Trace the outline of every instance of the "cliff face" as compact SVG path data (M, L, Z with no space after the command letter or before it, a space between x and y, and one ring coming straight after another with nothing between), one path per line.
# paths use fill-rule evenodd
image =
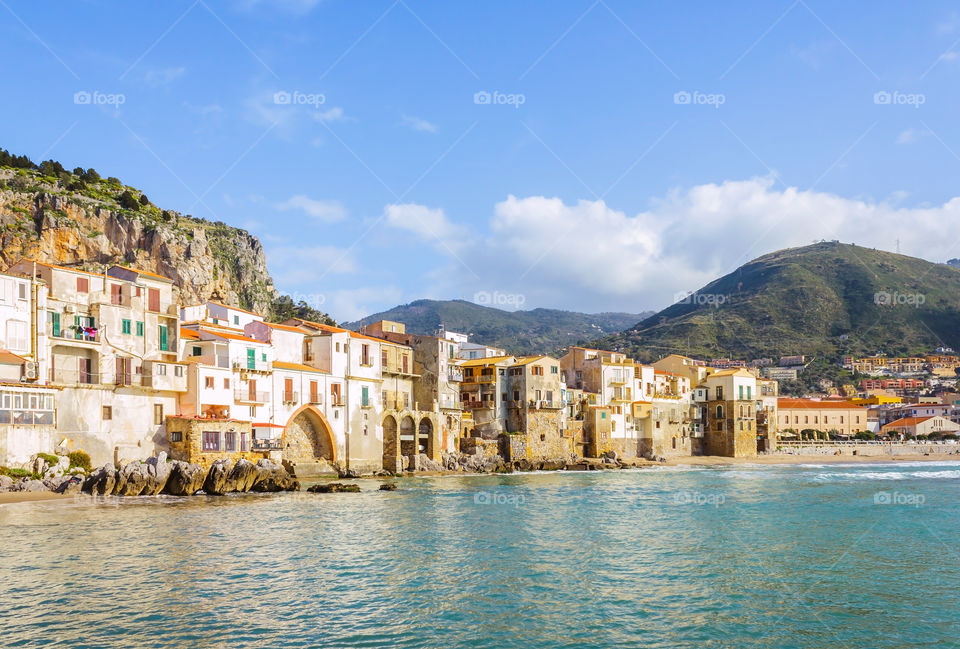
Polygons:
M69 189L60 181L29 170L0 169L0 263L4 268L23 257L89 270L101 270L104 265L118 263L161 274L174 280L180 303L189 304L209 299L267 314L276 295L260 240L243 230L157 208L144 198L137 201L138 192L122 185L115 179L91 181ZM118 201L125 192L131 196Z

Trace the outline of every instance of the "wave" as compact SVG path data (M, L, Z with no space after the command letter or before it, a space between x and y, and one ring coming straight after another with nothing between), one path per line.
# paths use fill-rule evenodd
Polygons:
M834 481L883 480L887 481L919 479L960 479L960 470L948 470L946 471L889 471L885 472L869 471L847 472L842 473L836 472L818 473L814 480L830 482Z

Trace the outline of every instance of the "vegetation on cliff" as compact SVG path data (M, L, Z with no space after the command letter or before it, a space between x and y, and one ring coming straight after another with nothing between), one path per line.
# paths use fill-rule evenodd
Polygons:
M259 240L245 230L155 206L144 192L124 184L114 176L104 178L93 168L67 170L58 161L48 160L36 164L27 157L0 150L0 263L8 265L24 257L97 272L106 265L120 263L173 278L180 303L194 303L209 299L261 313L276 321L292 315L332 323L327 315L278 293L268 272L264 252Z

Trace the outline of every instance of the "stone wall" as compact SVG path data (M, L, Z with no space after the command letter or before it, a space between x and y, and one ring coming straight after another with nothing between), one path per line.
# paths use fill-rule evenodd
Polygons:
M208 467L217 459L227 459L233 462L243 458L255 463L260 459L270 458L270 451L240 451L240 434L245 433L249 450L252 443L252 431L251 422L228 419L209 419L178 417L171 416L166 418L166 424L171 458ZM221 451L203 451L203 434L206 430L221 434ZM222 437L225 432L235 432L237 436L237 451L229 452L223 450ZM181 439L172 441L179 434Z

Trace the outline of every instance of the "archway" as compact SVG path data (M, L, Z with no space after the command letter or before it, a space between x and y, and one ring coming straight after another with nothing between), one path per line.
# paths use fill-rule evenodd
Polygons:
M414 457L418 455L417 441L415 437L415 424L413 419L410 415L406 415L401 420L400 425L399 436L402 455L408 457Z
M332 430L322 412L313 406L305 405L292 414L285 427L283 435L283 458L291 462L317 462L323 460L332 463L337 462L337 449Z
M400 439L396 419L391 415L386 415L383 420L382 424L383 436L383 451L382 455L383 469L396 473L402 470L402 466L400 452Z
M419 453L424 453L432 459L435 455L434 428L433 423L427 416L421 419L418 428L417 445Z

